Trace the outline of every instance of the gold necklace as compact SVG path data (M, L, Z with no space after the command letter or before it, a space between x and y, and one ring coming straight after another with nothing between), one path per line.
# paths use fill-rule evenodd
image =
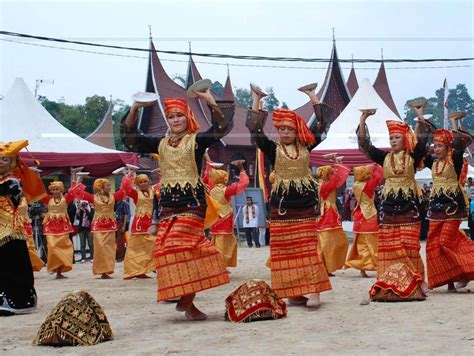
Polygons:
M299 155L299 147L296 143L295 148L295 156L291 156L288 152L285 145L282 143L281 145L284 152L285 156L291 160L295 160L298 159Z
M439 176L441 176L444 171L447 164L447 159L444 159L443 165L441 171L439 170L440 160L436 160L435 165L436 163L435 170L435 174Z

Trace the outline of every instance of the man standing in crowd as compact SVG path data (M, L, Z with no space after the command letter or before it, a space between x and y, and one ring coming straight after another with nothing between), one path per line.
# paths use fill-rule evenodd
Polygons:
M128 229L128 223L130 215L130 209L128 199L128 197L124 197L121 201L117 202L115 211L116 215L117 224L116 241L117 248L116 257L116 261L119 262L123 261L125 254L125 233Z
M248 247L253 247L253 240L257 248L260 248L259 235L257 230L258 226L258 219L259 209L257 205L253 201L251 197L246 197L246 205L243 209L243 226L246 236Z
M86 201L82 201L79 206L76 216L76 220L78 225L78 232L80 237L81 263L85 263L87 259L86 258L86 242L89 249L90 261L94 260L93 259L93 245L92 236L90 232L90 225L92 220L93 214L93 210Z

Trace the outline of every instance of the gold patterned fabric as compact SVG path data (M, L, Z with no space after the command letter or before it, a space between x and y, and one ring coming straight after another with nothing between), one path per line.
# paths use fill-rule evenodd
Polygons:
M427 299L421 289L421 285L423 280L420 274L412 271L413 270L403 263L396 263L389 266L381 276L378 276L377 280L371 288L369 294L372 301L392 302L424 300Z
M225 196L225 192L227 187L223 184L217 184L210 192L210 196L218 203L217 208L217 212L220 218L223 219L227 217L231 214L233 214L233 209L231 203L227 200Z
M415 180L414 159L405 151L401 151L396 153L392 152L388 153L383 163L385 182L382 192L382 196L385 198L390 195L395 195L396 197L400 191L405 199L413 195L417 197L421 195L421 191Z
M355 181L352 187L352 190L356 199L356 205L354 210L360 207L362 213L365 219L369 219L377 215L377 211L374 203L374 199L369 197L366 193L363 192L365 186L366 186L367 182L361 181Z
M464 191L463 187L460 184L451 158L444 160L435 160L432 167L433 188L430 194L430 199L434 199L443 195L454 196L458 194L463 194L464 199L467 206L469 205L468 198Z
M292 186L298 192L302 192L304 188L313 190L317 183L313 176L309 167L310 163L309 160L310 156L307 148L299 144L295 145L285 145L277 143L276 155L274 171L274 182L272 185L272 192L277 192L280 194L287 194ZM292 159L293 155L297 157L296 159Z
M226 308L225 319L234 322L249 322L263 320L279 319L287 316L286 303L272 290L268 284L261 280L250 280L241 285L226 298Z
M187 187L195 188L201 183L200 178L195 160L195 156L196 134L186 134L181 140L180 144L176 147L169 145L170 135L161 140L159 147L160 165L161 178L160 183L161 189L168 190L172 188L179 188L183 190Z
M27 240L27 235L20 220L17 215L15 208L8 197L2 195L0 198L0 246L5 244L12 240Z
M67 346L78 346L95 345L99 343L113 339L113 334L106 316L102 308L94 299L90 294L84 291L69 292L54 308L40 328L33 342L34 345Z

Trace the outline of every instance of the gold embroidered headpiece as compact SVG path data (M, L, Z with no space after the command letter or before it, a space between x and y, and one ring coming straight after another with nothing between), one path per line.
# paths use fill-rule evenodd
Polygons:
M373 166L371 165L368 165L364 166L353 167L354 177L355 181L366 181L370 179L372 177L373 173Z

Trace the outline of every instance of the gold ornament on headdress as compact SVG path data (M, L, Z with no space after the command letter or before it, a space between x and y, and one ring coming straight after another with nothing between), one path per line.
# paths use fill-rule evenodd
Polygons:
M65 192L63 191L65 190L63 182L59 181L54 181L50 183L48 187L48 190L51 192L52 189L55 188L59 188L61 192Z
M370 179L372 177L373 173L373 166L367 165L365 166L361 166L355 167L353 168L355 181L366 181Z
M220 184L226 184L228 181L228 172L220 169L212 169L209 174L210 179L213 184L215 185Z
M145 174L140 174L136 176L134 180L134 184L137 185L141 182L144 181L149 182L149 177Z
M324 166L319 167L317 171L318 175L319 178L325 181L329 179L330 174L333 173L333 167L328 165Z
M103 190L104 183L105 184L109 182L109 180L105 178L99 178L94 181L93 187L94 191L98 192Z

